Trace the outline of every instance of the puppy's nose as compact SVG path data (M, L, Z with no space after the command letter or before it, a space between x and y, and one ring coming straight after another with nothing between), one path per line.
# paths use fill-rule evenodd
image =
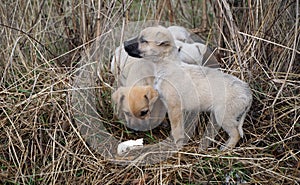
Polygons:
M138 37L134 38L130 40L124 42L124 48L126 52L127 52L129 56L137 58L143 58L140 55L141 53L138 48L139 44L138 43Z

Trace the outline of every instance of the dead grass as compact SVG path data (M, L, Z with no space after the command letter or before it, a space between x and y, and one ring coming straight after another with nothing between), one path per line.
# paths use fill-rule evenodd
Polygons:
M300 132L300 86L299 1L271 1L235 1L230 5L223 0L207 1L207 12L201 12L203 9L201 1L172 1L177 11L168 11L170 4L158 6L153 1L141 3L137 2L122 4L118 1L47 1L10 1L0 4L0 75L0 183L5 184L224 184L228 183L235 184L299 184ZM140 166L132 164L124 166L108 161L99 153L85 143L74 121L71 102L72 84L77 70L79 70L80 52L86 51L91 41L114 26L131 21L141 21L155 18L165 21L172 21L176 24L190 28L201 36L213 47L217 47L217 53L221 59L220 63L226 72L236 75L249 83L253 91L254 101L245 123L245 137L239 142L239 146L230 152L221 152L216 149L217 144L207 151L197 152L197 145L193 142L171 157L158 164ZM99 88L101 95L99 105L100 119L110 125L114 124L110 103L110 89L103 82L112 85L114 78L107 70L108 64L103 62ZM138 138L142 136L151 140L159 139L162 133L159 131L151 133L135 133L127 130L119 123L111 131L117 137ZM222 131L216 140L221 141L225 135ZM207 14L207 23L202 21L203 13Z

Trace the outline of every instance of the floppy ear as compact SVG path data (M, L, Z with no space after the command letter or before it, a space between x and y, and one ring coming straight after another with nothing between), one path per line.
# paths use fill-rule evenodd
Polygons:
M150 105L154 104L157 99L158 99L159 95L157 91L151 86L147 86L146 89L146 93L145 97L149 100L149 105Z
M207 49L207 46L203 44L196 43L195 46L196 46L198 50L201 55L204 55Z
M158 40L159 41L155 41L156 45L159 46L169 46L171 44L170 41L165 39L166 34L161 32L157 32L156 35L155 35ZM159 40L160 39L162 40Z
M116 106L116 110L117 114L121 113L119 112L121 108L123 100L124 100L125 96L123 93L122 87L120 88L118 88L117 91L114 92L111 97L114 104L115 102Z
M123 90L122 86L121 88L119 88L113 93L111 97L112 97L112 101L116 104L121 104L121 100L122 102L124 98Z
M111 96L113 103L117 103L118 102L119 94L119 89L117 89Z

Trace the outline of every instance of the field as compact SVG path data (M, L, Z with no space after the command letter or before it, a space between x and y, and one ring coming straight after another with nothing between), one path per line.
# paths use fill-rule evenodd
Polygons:
M164 0L150 1L94 0L90 1L80 0L40 0L21 1L5 0L0 3L0 180L0 184L224 184L300 184L300 47L299 0L229 0ZM169 132L169 126L162 126L162 131L134 132L120 124L114 115L110 96L115 87L115 78L108 69L111 55L103 55L114 48L105 49L106 45L101 45L104 37L114 28L124 28L129 25L151 21L159 21L167 25L182 25L199 36L213 51L223 71L234 75L249 83L253 94L253 104L247 116L243 127L245 135L236 148L230 151L220 151L218 142L224 142L227 136L221 129L214 144L206 151L197 150L198 137L192 138L188 145L161 162L148 164L133 163L121 164L101 153L85 138L78 124L76 108L76 81L85 69L85 62L94 62L97 69L89 85L94 85L92 91L97 93L95 104L97 111L96 120L102 123L112 136L118 139L135 139L143 137L147 143L157 142ZM115 44L120 42L119 38L128 36L127 32L122 32L111 39ZM102 51L91 58L86 58L94 51ZM207 121L206 116L201 116L201 122ZM139 30L129 30L131 35ZM83 115L84 119L91 115Z

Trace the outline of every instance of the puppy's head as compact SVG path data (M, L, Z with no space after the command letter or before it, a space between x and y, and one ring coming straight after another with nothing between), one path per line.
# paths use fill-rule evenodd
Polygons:
M158 27L149 27L141 31L138 37L135 38L124 42L125 51L131 56L133 57L144 58L149 58L153 59L158 58L162 58L167 57L173 54L176 50L174 39L170 31L166 28L161 26L156 26Z
M123 112L125 117L126 121L130 120L131 117L135 117L143 120L149 118L153 105L158 98L158 92L150 86L134 86L132 87L121 87L116 91L112 94L112 98L113 102L117 105L118 112L119 111Z

